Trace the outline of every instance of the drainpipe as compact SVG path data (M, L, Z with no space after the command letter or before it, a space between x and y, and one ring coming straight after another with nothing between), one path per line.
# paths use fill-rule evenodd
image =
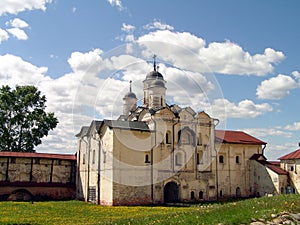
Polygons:
M87 184L86 191L87 197L86 195L87 202L89 199L89 142L84 139L84 136L81 140L86 143L86 157L88 157L88 161L87 165L88 164L87 179Z
M262 150L262 154L264 157L264 151L266 147L267 144L264 144L264 146Z
M150 169L151 175L150 173L151 185L151 203L154 204L154 187L153 180L154 182L153 175L154 174L153 167L153 159L154 161L153 152L155 145L156 147L156 122L154 118L153 120L153 115L151 115L151 120L153 121L154 125L154 147L152 145L150 152L150 163L151 171Z
M177 120L174 124L173 122L172 129L172 154L174 153L175 149L175 124L176 126L179 122L178 118ZM174 157L173 155L172 160L173 160L171 166L172 164L172 170L174 173Z
M216 193L217 201L219 200L219 189L218 184L219 186L218 179L218 161L217 154L218 156L217 152L218 153L216 148L215 147L215 135L213 139L215 154L216 170L216 189L217 195ZM214 123L213 122L214 126L214 131L215 129L215 127L219 124L219 120L217 119L213 119Z
M98 189L97 196L97 204L100 205L100 179L101 161L100 162L101 158L101 147L100 140L99 140L95 138L93 138L96 142L97 140L98 146L98 166L97 181L97 191Z

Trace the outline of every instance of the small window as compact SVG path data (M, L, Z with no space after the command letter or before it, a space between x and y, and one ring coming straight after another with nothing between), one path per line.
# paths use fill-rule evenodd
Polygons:
M198 152L196 158L197 156L197 165L204 163L203 162L203 153L202 152Z
M237 187L236 190L236 197L241 197L241 191L240 187Z
M180 152L176 154L175 157L175 162L176 166L181 166L182 164L182 155Z
M168 131L166 134L166 144L171 144L171 133Z
M204 198L204 194L203 191L200 191L199 194L199 199L203 199Z
M10 161L10 163L15 164L16 162L16 158L11 158Z
M104 152L103 155L103 163L106 163L106 152Z
M240 164L240 157L238 156L236 156L236 164Z
M219 196L220 197L222 198L223 196L223 191L221 190L220 189Z
M198 135L197 141L197 145L200 146L202 145L202 136L200 132Z
M83 164L85 164L85 159L86 161L85 156L87 155L83 154L82 163Z
M221 155L219 157L219 163L224 163L224 157L225 156Z
M150 163L150 160L149 157L150 159L149 154L145 154L145 163Z
M35 159L35 164L40 164L40 159L38 158Z
M95 150L93 150L92 155L92 164L95 164Z
M193 191L191 191L191 200L194 200L195 198L195 192Z
M294 171L294 166L290 166L290 171Z

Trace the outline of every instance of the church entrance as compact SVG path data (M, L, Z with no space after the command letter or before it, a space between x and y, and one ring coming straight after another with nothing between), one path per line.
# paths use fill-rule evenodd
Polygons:
M178 185L174 182L170 182L166 184L164 188L164 202L167 203L173 203L178 202L179 198L179 189Z

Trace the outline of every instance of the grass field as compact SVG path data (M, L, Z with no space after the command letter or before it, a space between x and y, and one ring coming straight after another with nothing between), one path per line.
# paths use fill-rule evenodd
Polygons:
M122 206L114 207L105 207L78 201L40 202L35 202L32 204L28 202L0 202L0 224L139 224L208 224L208 225L221 223L224 224L248 224L254 218L270 218L272 214L276 214L284 211L295 212L300 212L300 195L278 195L280 196L258 198L224 203L196 204L189 207L175 207L159 206L147 207L143 206L133 207L126 207Z

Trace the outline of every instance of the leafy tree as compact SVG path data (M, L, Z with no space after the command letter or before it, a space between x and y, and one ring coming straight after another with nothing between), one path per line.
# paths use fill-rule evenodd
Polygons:
M42 137L47 136L49 131L54 129L59 122L53 113L47 113L45 110L46 97L34 86L16 86L16 88L12 90L9 86L2 86L0 89L0 151L25 152L35 152L34 147L41 144Z

